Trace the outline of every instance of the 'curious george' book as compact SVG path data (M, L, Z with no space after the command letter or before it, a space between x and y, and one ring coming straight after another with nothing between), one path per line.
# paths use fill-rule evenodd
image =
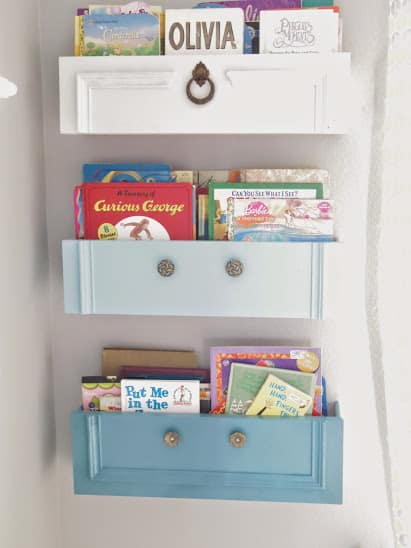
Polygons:
M81 185L83 200L84 226L84 238L98 240L128 239L135 240L193 240L193 186L188 183L156 183L140 185L120 184L110 185L98 183Z

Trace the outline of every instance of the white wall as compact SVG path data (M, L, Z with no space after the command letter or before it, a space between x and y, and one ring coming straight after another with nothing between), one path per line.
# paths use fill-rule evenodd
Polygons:
M0 413L1 446L0 455L0 547L5 548L55 548L59 547L60 519L58 508L56 450L49 323L49 304L48 263L42 135L41 88L37 1L27 0L23 3L2 3L0 14L0 73L18 84L19 91L16 97L0 101L0 167L2 196L1 205L2 257L0 273L0 346L1 350L0 371L1 386Z
M365 306L366 221L374 96L375 72L384 53L386 22L384 0L341 1L344 16L345 50L353 52L353 77L357 95L354 128L351 136L193 137L116 137L60 136L58 126L58 55L72 55L72 18L78 0L41 0L43 45L48 225L51 268L53 344L58 452L60 459L61 500L63 516L64 548L87 548L92 545L108 548L120 542L152 548L160 546L160 531L171 546L207 548L211 545L241 548L271 544L288 548L390 548L392 544L381 447L378 431L367 327L367 310ZM339 291L334 303L334 319L321 322L287 320L207 319L116 317L70 317L63 314L61 240L72 237L72 188L80 181L81 163L106 160L167 161L177 168L272 167L320 167L329 169L333 177L338 216L338 234L343 243L337 248ZM105 345L131 345L147 347L192 348L198 351L206 366L208 346L222 343L233 344L275 343L310 344L323 346L330 400L340 399L345 420L345 493L343 506L322 506L236 502L90 497L73 496L70 450L69 414L80 403L80 378L82 374L97 374L100 370L100 350ZM253 108L251 99L243 108Z

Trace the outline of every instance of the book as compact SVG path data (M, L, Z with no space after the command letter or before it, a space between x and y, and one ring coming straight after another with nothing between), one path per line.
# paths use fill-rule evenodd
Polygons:
M89 56L134 55L160 55L160 25L158 17L147 13L139 13L137 14L92 14L83 16L84 34L82 38L82 55Z
M135 412L142 413L147 412L187 414L188 413L200 413L200 381L145 380L135 379L122 379L121 384L121 408L123 412Z
M330 199L331 195L331 191L330 176L328 171L323 169L309 168L300 169L296 168L266 169L244 169L240 170L240 182L256 182L260 183L271 182L280 182L287 183L300 182L298 183L315 182L322 183L323 187L323 194L322 198L326 199Z
M161 367L131 366L122 366L121 365L119 375L122 378L158 379L169 380L198 380L202 383L210 383L210 374L209 369L201 368L183 368Z
M211 407L211 396L210 383L201 383L200 381L200 413L210 413Z
M266 367L256 367L252 365L234 362L231 367L225 411L226 414L232 414L241 415L246 414L266 380L269 374L271 374L301 391L309 396L312 400L315 390L315 375L311 373ZM306 412L311 415L313 407L311 402Z
M82 173L83 177L82 179L83 183L92 182L102 182L106 183L119 182L173 182L173 177L170 165L166 164L149 164L127 163L95 163L91 164L83 164Z
M231 347L210 347L210 354L211 405L213 409L226 400L232 363L238 362L254 366L276 368L315 374L315 395L312 408L320 415L322 414L322 380L321 349L312 347L266 346L233 346Z
M121 398L120 400L121 390L120 379L115 376L86 376L82 378L82 409L85 411L121 411Z
M338 8L313 9L309 8L297 10L276 10L260 12L260 53L286 54L295 53L323 53L339 51L341 39L340 26L340 14Z
M121 366L159 367L168 368L198 368L198 358L196 353L192 351L160 350L140 349L113 347L111 348L107 347L102 349L102 375L119 375Z
M301 0L227 0L223 1L209 2L202 2L196 5L195 8L241 8L244 13L244 18L246 22L255 22L259 21L260 11L265 10L292 9L301 8Z
M139 241L146 240L192 240L194 236L193 193L193 185L185 183L147 183L143 185L131 185L127 183L106 184L102 183L86 183L81 186L84 229L84 238L98 240L113 240L122 239ZM78 205L75 192L74 196L75 222L78 218Z
M269 374L252 403L248 408L246 412L247 415L278 416L291 416L293 417L304 416L307 412L312 402L312 398L308 395L289 384L273 374Z
M295 182L285 183L281 182L275 183L217 183L212 183L208 184L209 194L208 205L209 209L208 216L209 221L208 231L210 240L224 240L228 239L228 199L235 198L272 199L274 198L317 199L323 198L323 190L322 183L316 182L299 183Z
M227 198L227 226L228 240L241 241L277 241L324 242L333 241L334 237L333 208L333 202L329 200L274 199L244 198Z

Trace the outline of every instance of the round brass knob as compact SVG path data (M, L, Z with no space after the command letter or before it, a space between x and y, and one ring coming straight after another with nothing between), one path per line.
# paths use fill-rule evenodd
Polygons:
M163 259L158 263L157 268L158 273L163 277L169 277L173 275L175 271L175 266L173 262L171 260L167 259Z
M246 435L240 432L235 432L230 435L230 436L229 440L231 445L236 448L241 448L245 445L246 441Z
M169 447L176 447L179 443L180 439L180 435L176 432L172 432L170 431L165 434L163 439L165 444Z
M239 260L235 259L231 259L226 263L226 267L225 268L228 275L233 277L237 277L241 275L243 273L244 267L243 263Z

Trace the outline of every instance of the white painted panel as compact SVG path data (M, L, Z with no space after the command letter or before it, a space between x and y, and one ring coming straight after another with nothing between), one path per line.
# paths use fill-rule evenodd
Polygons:
M61 131L65 133L120 134L204 134L223 133L228 134L255 133L344 133L348 118L349 94L342 94L349 86L350 54L294 56L253 55L229 56L214 55L202 56L168 56L145 58L62 58L60 62L60 89ZM186 89L194 68L200 60L206 64L216 88L214 98L206 105L196 105L187 98ZM191 88L194 95L203 96L208 93L208 85L204 85L205 91L194 83Z

